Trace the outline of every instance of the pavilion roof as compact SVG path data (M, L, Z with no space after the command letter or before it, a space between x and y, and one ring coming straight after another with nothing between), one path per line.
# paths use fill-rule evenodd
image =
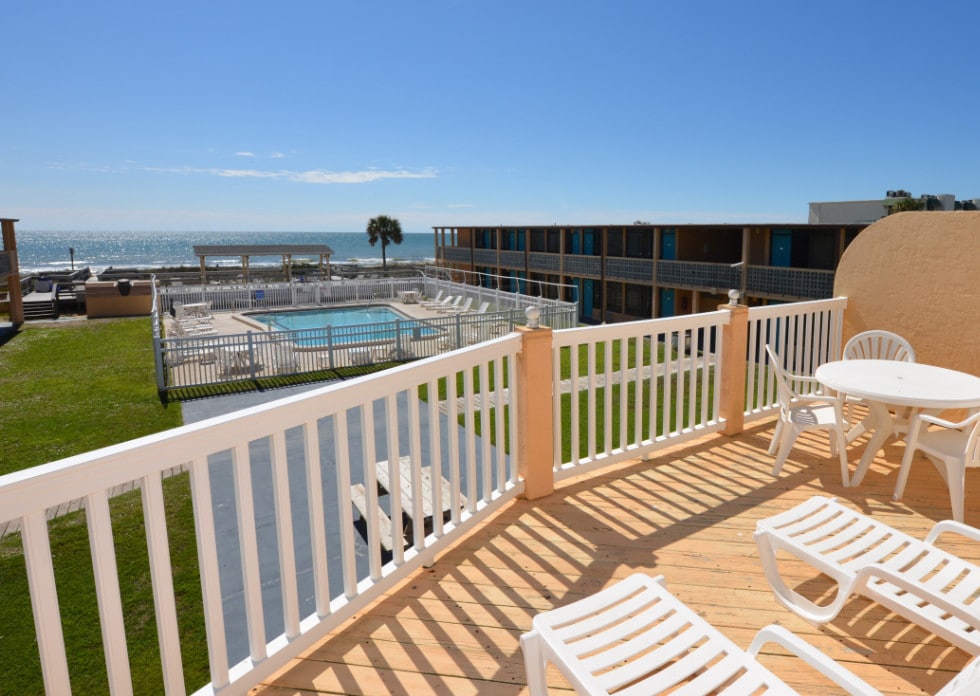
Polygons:
M268 244L250 245L193 245L194 254L198 256L276 256L302 254L332 255L334 252L330 246L322 244Z

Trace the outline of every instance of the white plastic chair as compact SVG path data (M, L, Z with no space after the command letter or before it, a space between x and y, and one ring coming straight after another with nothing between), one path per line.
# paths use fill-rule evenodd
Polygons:
M830 438L830 454L839 457L842 481L845 487L849 485L849 475L845 440L846 422L843 416L842 399L826 394L803 394L798 391L799 385L810 384L815 386L814 393L819 389L819 382L811 377L787 373L783 368L780 360L767 343L765 348L775 376L780 406L780 415L769 450L770 454L777 453L772 475L779 474L796 440L801 433L811 430L827 430Z
M845 345L843 353L845 359L870 359L893 360L912 362L916 360L915 351L907 340L899 335L888 331L880 330L871 330L854 335Z
M916 358L915 352L908 340L893 332L882 330L869 330L855 335L844 345L843 359L873 359L915 362ZM893 417L893 435L897 438L908 431L910 416L910 408L897 409ZM866 432L863 423L856 426L848 434L848 442ZM861 398L845 395L845 405L862 402Z
M759 549L764 572L779 602L807 621L822 624L834 619L852 594L862 594L974 655L980 655L980 615L975 592L980 583L980 567L934 546L936 539L945 532L955 532L971 540L980 541L980 530L951 520L938 522L923 541L839 504L835 499L815 496L789 510L758 522L754 537ZM779 572L776 554L782 549L838 582L837 596L827 605L819 606L786 585Z
M902 497L911 466L912 456L916 450L922 451L934 464L946 483L949 490L953 520L964 522L965 479L966 467L980 467L980 410L967 418L956 423L931 415L922 414L913 419L907 442L907 452L898 476L894 496L896 500ZM944 430L927 430L929 425L941 426Z
M546 663L553 662L580 695L648 696L669 692L681 686L678 692L693 696L699 694L744 694L766 692L785 694L797 693L755 659L766 642L778 643L852 694L878 695L878 691L782 627L771 625L761 629L745 652L671 594L663 584L663 578L635 574L596 594L534 617L532 630L521 637L530 696L546 695Z

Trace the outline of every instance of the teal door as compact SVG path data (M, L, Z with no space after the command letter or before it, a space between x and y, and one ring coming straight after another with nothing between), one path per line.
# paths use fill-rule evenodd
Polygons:
M660 291L660 308L659 317L670 317L675 315L675 293L674 289L668 288L662 288Z
M792 250L792 232L788 230L772 230L771 237L770 266L787 267L791 266Z
M595 236L593 230L589 229L584 231L583 249L582 253L585 255L593 255L595 247L594 236Z
M584 319L591 319L592 315L594 299L594 281L589 279L582 279L582 294L581 317Z
M661 236L661 254L660 258L664 260L676 260L676 233L671 230L665 230Z

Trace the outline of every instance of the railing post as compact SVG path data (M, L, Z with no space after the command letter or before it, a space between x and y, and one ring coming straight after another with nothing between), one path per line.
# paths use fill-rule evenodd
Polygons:
M252 380L256 379L255 355L253 339L253 332L248 330L247 335L248 359L249 360L250 376Z
M722 329L722 340L721 385L719 404L719 416L725 420L724 434L731 436L742 432L744 428L745 395L747 367L747 346L749 309L746 305L720 305L718 308L730 311L730 320Z
M520 421L517 452L518 470L525 483L525 496L531 500L549 495L554 491L553 399L559 397L553 394L553 372L552 329L545 327L531 329L523 325L516 329L522 337L522 348L517 357L517 404Z

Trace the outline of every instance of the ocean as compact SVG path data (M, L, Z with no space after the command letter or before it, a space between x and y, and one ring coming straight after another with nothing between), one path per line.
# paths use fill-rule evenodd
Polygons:
M72 263L70 249L74 249L74 268L90 267L94 273L109 267L143 267L182 266L199 267L199 259L193 253L193 245L250 244L326 244L334 250L330 263L356 262L367 264L381 264L381 246L370 246L365 232L315 233L283 232L166 232L31 231L17 229L18 264L22 272L41 273L69 269ZM388 261L431 261L434 257L434 235L430 233L403 234L404 239L401 245L389 245L386 251ZM208 257L208 265L241 265L240 257ZM256 257L249 262L254 266L282 264L280 257ZM298 255L294 261L306 258ZM317 262L315 257L307 260Z

